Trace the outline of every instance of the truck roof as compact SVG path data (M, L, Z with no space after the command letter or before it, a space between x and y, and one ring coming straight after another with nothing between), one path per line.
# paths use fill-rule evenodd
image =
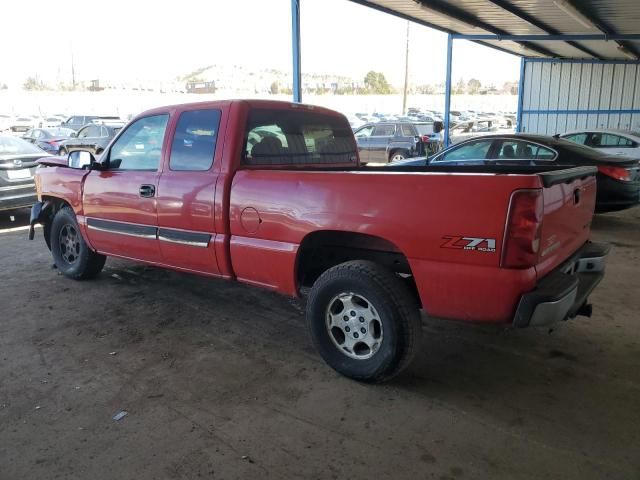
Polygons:
M232 104L242 103L246 104L249 109L284 109L289 110L304 109L329 115L344 117L341 113L319 106L314 105L290 102L274 100L250 99L227 99L225 100L220 100L200 102L194 102L169 105L158 107L142 112L136 116L136 118L158 113L165 112L169 110L185 110L215 108L221 108L230 106Z

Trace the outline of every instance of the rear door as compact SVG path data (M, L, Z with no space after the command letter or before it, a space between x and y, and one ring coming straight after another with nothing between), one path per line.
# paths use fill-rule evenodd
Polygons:
M388 163L389 160L388 155L388 145L394 138L396 134L396 124L390 123L385 123L381 124L376 124L370 137L369 152L369 162L374 163Z
M160 162L165 146L165 133L169 117L169 113L160 113L141 118L131 123L105 153L109 161L107 170L91 170L85 180L83 195L83 203L90 243L100 252L154 263L163 263L157 238L157 196Z
M177 120L168 155L158 184L158 235L160 251L165 264L207 274L220 274L215 249L214 200L216 184L219 174L224 134L219 127L226 124L222 109L192 109L181 112Z

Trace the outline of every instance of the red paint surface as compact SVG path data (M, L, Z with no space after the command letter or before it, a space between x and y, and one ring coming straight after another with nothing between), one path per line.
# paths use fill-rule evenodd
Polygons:
M534 288L538 279L557 266L587 240L595 196L595 178L544 189L544 216L541 250L548 249L537 266L523 269L500 269L501 250L510 196L517 189L543 188L537 175L516 175L339 171L316 171L240 168L247 116L251 108L291 109L290 103L262 101L224 101L160 108L140 115L170 113L161 164L157 172L91 172L82 183L87 172L58 167L42 169L38 185L43 195L65 199L80 215L212 234L208 249L169 244L155 240L125 241L111 234L102 235L89 231L89 240L96 250L182 270L233 278L296 296L296 271L298 248L308 234L325 230L365 233L387 240L408 258L425 309L432 315L478 322L510 322L520 295ZM213 165L207 172L173 172L168 169L168 153L178 115L186 109L218 108L223 111ZM448 237L463 236L496 239L495 253L442 247ZM156 184L157 194L154 199L140 198L137 191L142 183ZM571 202L575 188L582 188L582 203L575 207ZM315 106L313 111L340 115Z

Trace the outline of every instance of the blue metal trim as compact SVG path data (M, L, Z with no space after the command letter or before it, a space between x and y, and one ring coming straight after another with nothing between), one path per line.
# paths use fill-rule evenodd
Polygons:
M299 103L302 101L301 90L301 59L300 36L300 0L291 0L292 35L292 55L293 67L292 71L293 75L293 101Z
M604 110L590 109L575 109L573 110L523 110L522 113L524 115L540 115L555 114L568 115L599 114L640 114L640 109L608 109Z
M526 34L522 35L502 34L453 34L454 39L473 40L521 41L570 41L574 40L581 41L595 41L640 40L640 34L569 34L552 35L546 34Z
M551 58L529 57L525 57L525 62L538 63L565 63L588 64L631 64L636 65L640 64L640 61L630 60L606 60L584 59L565 59Z
M452 73L452 59L453 37L450 33L447 40L447 54L446 73L445 90L444 133L445 137L444 142L445 148L449 146L450 108Z
M520 73L518 88L518 101L517 105L516 128L516 132L521 132L522 126L523 99L524 95L525 66L525 58L521 58Z

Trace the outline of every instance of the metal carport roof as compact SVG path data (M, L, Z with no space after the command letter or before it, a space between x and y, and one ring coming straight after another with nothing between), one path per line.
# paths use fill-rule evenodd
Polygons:
M583 1L553 0L350 0L356 3L367 6L449 33L518 55L530 57L547 57L609 60L613 59L636 60L640 58L640 0L597 0Z

